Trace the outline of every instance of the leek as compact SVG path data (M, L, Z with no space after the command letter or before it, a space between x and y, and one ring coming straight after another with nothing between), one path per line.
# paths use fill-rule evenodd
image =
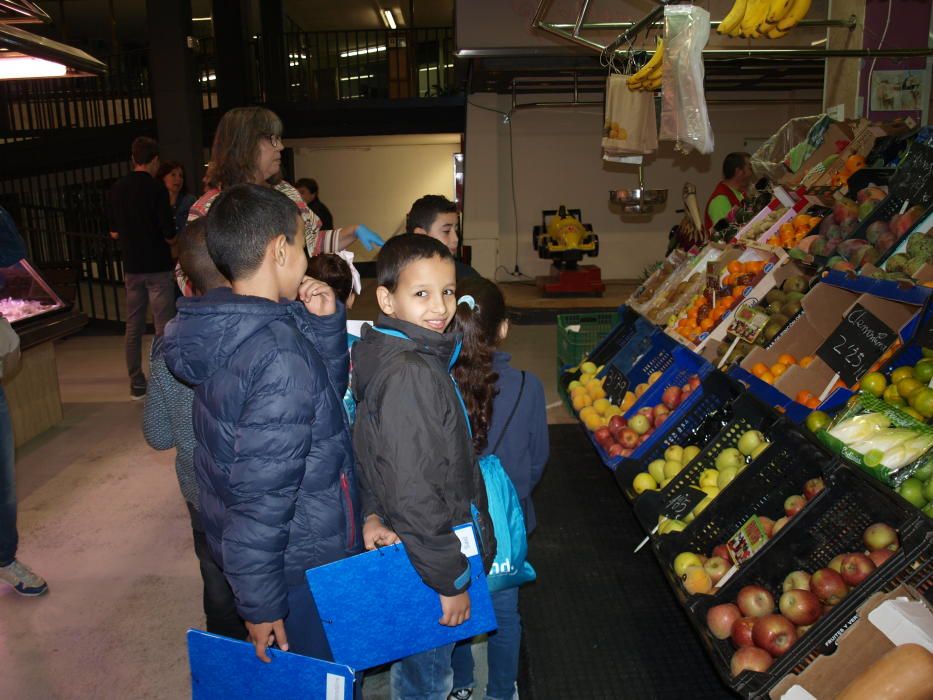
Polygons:
M871 450L877 450L881 452L886 452L896 446L906 442L916 437L918 433L909 429L888 429L886 430L876 430L867 438L854 443L850 443L849 447L854 450L863 454Z
M890 420L883 413L867 413L845 420L828 431L830 435L844 443L849 444L867 439L877 430L887 428L890 424Z
M880 462L890 470L897 470L914 462L922 456L933 444L933 437L926 435L916 435L911 439L899 444L886 451Z

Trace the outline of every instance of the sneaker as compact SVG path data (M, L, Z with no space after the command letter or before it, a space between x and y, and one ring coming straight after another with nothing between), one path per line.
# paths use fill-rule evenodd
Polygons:
M136 401L144 399L146 395L147 391L147 387L145 386L140 387L132 386L130 393L131 400Z
M40 577L19 561L15 560L8 565L0 568L0 580L12 586L16 592L24 596L40 596L48 592L48 585L45 580Z
M448 700L469 700L472 696L473 692L473 688L463 688L455 690L448 695Z

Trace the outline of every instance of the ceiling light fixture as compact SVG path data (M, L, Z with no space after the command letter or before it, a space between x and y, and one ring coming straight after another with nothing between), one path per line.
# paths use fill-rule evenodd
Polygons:
M207 16L205 17L192 17L192 21L195 22L208 22L212 21L212 16Z
M391 10L387 9L383 9L382 13L384 20L390 30L397 30L397 25L394 16Z
M387 50L387 48L384 44L379 46L369 47L342 52L339 54L340 58L346 58L379 52L383 52Z

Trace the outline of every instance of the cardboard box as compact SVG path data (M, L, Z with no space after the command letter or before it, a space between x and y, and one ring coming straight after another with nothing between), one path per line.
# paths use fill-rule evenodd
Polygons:
M802 690L818 700L835 698L854 678L896 645L871 621L876 617L871 613L884 603L902 597L919 602L926 611L919 624L933 624L933 610L918 592L910 587L902 585L887 593L877 593L870 597L857 609L854 621L847 621L848 626L837 639L835 653L819 656L798 674L788 674L770 691L771 700L789 700L807 696L795 691Z
M823 142L804 162L796 172L790 172L780 180L780 184L793 188L801 185L804 178L813 168L822 163L832 156L837 155L850 143L862 125L858 122L852 121L831 123L825 132Z
M789 353L799 361L802 357L815 354L817 349L835 329L853 306L858 303L900 334L919 311L919 307L869 294L856 292L829 284L822 283L815 286L801 301L802 312L792 320L787 328L777 337L769 348L755 347L739 365L749 373L756 363L760 362L769 367L777 362L779 355ZM809 391L818 397L830 394L825 390L836 384L834 371L818 356L807 368L792 366L774 382L773 386L788 397L793 398L802 390Z

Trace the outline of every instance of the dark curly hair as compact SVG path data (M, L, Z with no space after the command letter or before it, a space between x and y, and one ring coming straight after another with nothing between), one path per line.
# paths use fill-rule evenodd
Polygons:
M487 447L498 374L492 370L492 356L498 343L501 325L507 318L505 301L501 291L494 282L480 277L468 277L457 282L457 299L465 295L472 296L475 301L475 309L464 303L458 304L450 329L462 334L462 349L453 371L454 378L461 390L467 409L473 434L474 449L478 455Z

